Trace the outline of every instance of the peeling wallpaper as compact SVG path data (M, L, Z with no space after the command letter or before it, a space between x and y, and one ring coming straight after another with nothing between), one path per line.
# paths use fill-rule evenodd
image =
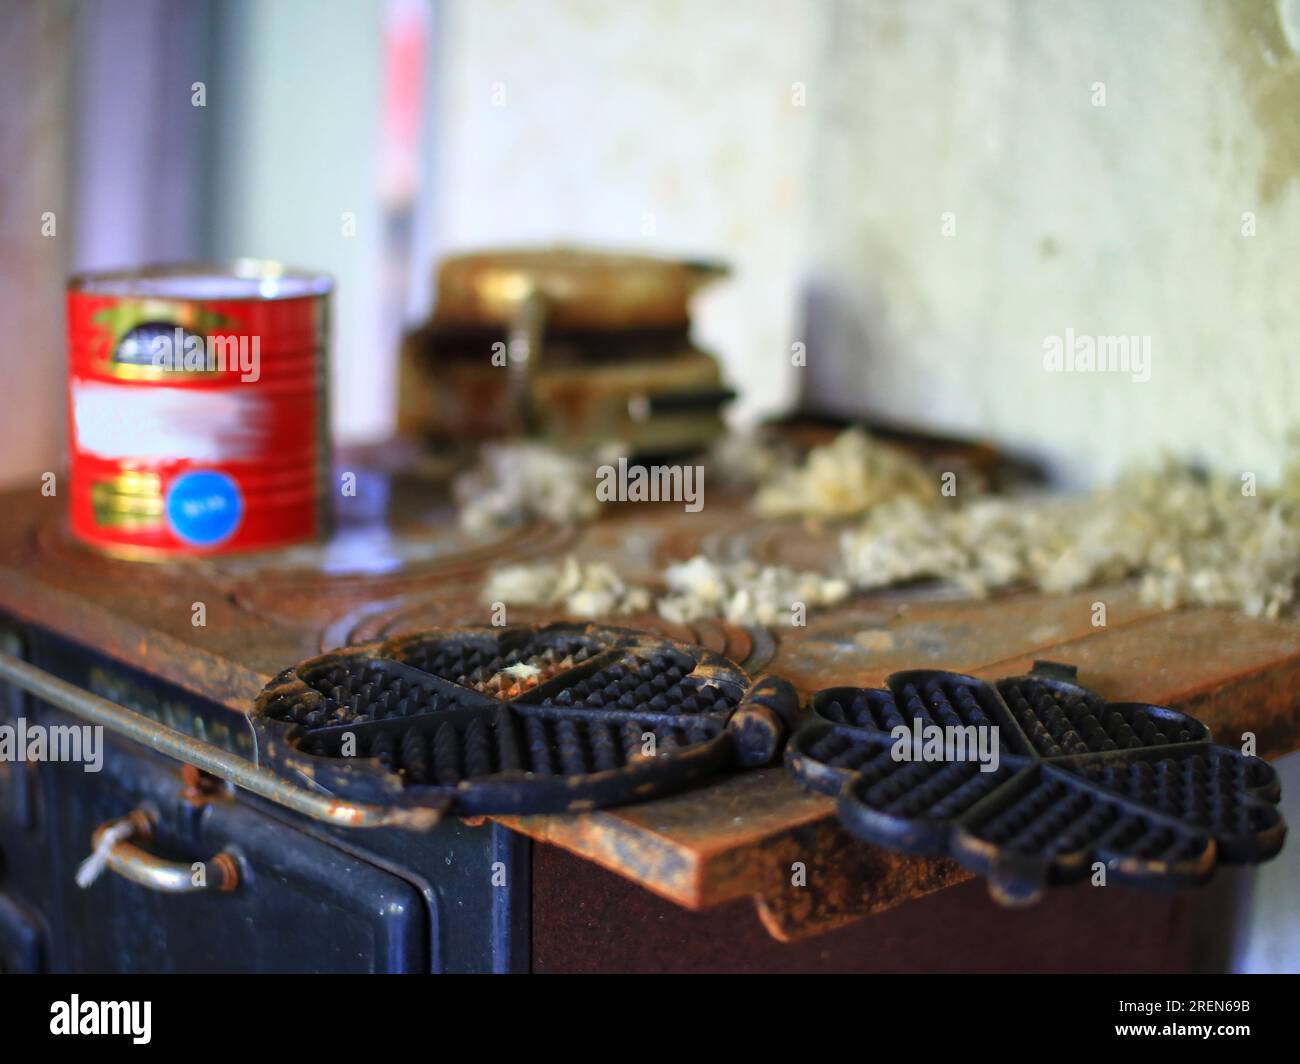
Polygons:
M818 70L835 105L818 125L813 198L826 212L812 228L817 270L836 291L822 356L832 367L821 394L899 417L981 431L1044 455L1073 483L1094 480L1164 449L1190 454L1224 469L1275 475L1300 391L1291 355L1298 316L1287 294L1298 280L1294 238L1300 231L1300 189L1287 170L1297 145L1296 113L1261 124L1255 83L1275 84L1280 69L1295 71L1296 55L1269 56L1259 35L1242 31L1242 20L1278 27L1273 4L1118 3L1049 4L950 2L942 4L840 4ZM1044 341L1069 329L1088 336L1149 336L1150 380L1137 384L1131 374L1044 371ZM946 211L955 217L955 232L945 236L941 220Z

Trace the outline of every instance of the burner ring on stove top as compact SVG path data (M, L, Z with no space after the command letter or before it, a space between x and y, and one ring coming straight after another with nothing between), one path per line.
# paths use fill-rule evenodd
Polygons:
M551 625L431 629L327 653L284 671L257 697L253 718L265 754L280 772L306 778L339 797L442 806L464 815L571 811L649 799L726 770L773 763L798 712L798 699L787 681L769 677L751 683L746 673L727 659L695 645L627 629L559 623Z

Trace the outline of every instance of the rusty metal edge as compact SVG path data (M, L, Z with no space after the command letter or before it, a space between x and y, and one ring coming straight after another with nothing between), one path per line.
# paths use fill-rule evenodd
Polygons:
M707 898L703 892L702 869L704 858L690 849L610 814L618 810L602 810L582 814L492 815L485 818L537 841L554 845L620 876L669 901L691 910L697 910L725 899Z
M260 673L226 657L210 653L197 645L181 641L153 627L142 625L78 598L72 593L30 580L13 568L0 568L6 579L0 583L0 608L17 620L44 629L64 639L101 649L107 647L123 663L244 715L272 673ZM176 662L188 663L188 667L177 667Z
M579 814L507 815L488 815L486 819L590 861L682 907L696 911L744 898L758 899L764 895L770 880L781 875L783 855L768 847L771 842L783 840L795 832L837 821L833 802L825 800L776 833L759 833L722 857L680 842L628 817L638 807L616 807ZM729 781L724 779L713 786L726 786Z
M0 676L41 700L184 763L189 764L287 808L323 822L350 828L394 827L418 831L431 830L442 818L445 808L431 807L376 806L344 801L287 782L273 772L214 745L178 732L78 687L13 656L0 652Z

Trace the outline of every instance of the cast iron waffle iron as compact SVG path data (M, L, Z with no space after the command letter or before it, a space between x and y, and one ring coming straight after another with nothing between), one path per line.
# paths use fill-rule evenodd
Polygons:
M1105 865L1106 883L1178 887L1206 881L1217 863L1252 864L1272 858L1282 846L1287 828L1276 806L1281 793L1275 770L1262 760L1213 743L1207 726L1182 712L1140 703L1110 703L1074 682L1074 668L1039 661L1030 675L987 683L967 675L922 669L889 676L886 690L840 687L821 691L812 699L812 717L791 740L786 751L787 770L807 788L838 796L838 816L849 831L863 840L907 853L951 857L972 872L987 877L993 897L1007 905L1034 901L1047 886L1093 877L1095 861ZM999 753L995 771L981 771L981 763L990 766L995 727Z
M771 677L752 682L737 665L703 648L629 630L563 623L536 627L464 628L426 631L327 653L282 672L259 694L252 717L262 756L290 778L305 778L340 798L432 806L463 815L573 811L648 799L679 789L729 768L769 764L777 758L800 706L790 683Z

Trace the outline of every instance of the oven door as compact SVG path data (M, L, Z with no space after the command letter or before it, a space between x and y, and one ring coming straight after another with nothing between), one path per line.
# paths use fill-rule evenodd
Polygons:
M429 917L421 893L404 879L308 834L243 800L224 793L198 805L187 796L179 765L104 731L102 765L96 772L77 762L45 763L41 773L48 803L54 866L54 968L80 972L399 972L430 970ZM99 828L124 819L142 825L86 888L77 885L76 876ZM35 712L43 724L78 725L84 723L42 704Z

